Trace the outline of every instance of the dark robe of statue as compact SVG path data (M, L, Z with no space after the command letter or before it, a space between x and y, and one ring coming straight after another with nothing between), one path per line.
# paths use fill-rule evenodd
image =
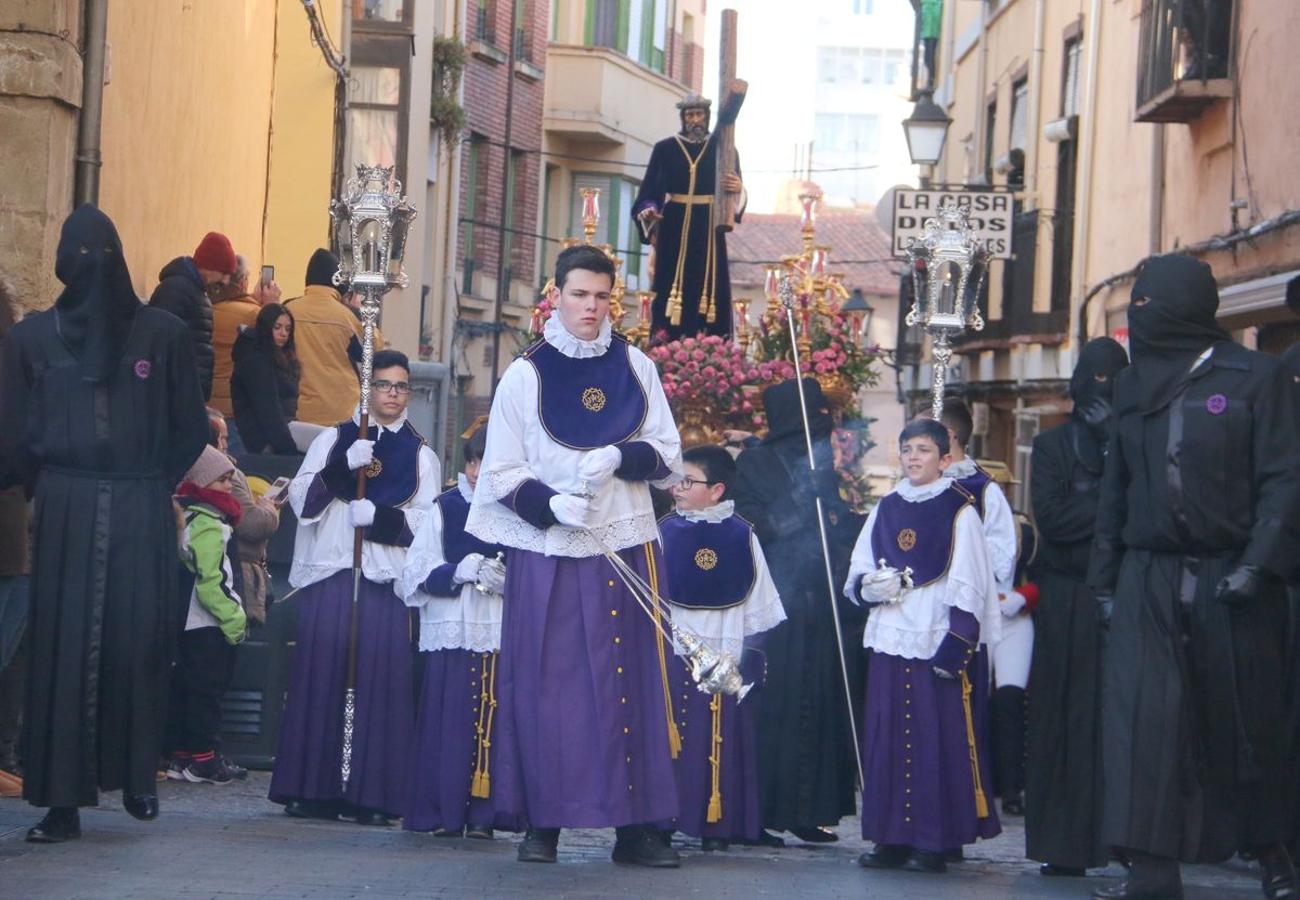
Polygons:
M1030 483L1034 520L1040 536L1032 573L1041 595L1034 613L1034 643L1030 682L1033 696L1028 711L1028 746L1032 749L1026 759L1025 824L1027 857L1060 867L1082 869L1106 865L1108 857L1100 838L1101 790L1100 736L1098 731L1102 631L1094 597L1086 581L1111 416L1114 377L1128 364L1124 349L1110 338L1098 338L1084 346L1069 386L1074 408L1068 421L1043 432L1034 439Z
M35 498L27 692L24 741L24 797L35 806L95 806L99 789L153 795L167 700L170 649L180 617L176 526L171 503L172 490L207 443L208 428L189 331L174 315L142 305L134 293L116 230L106 215L91 206L81 206L64 223L55 270L66 288L52 309L26 317L8 333L0 398L0 486L22 483Z
M663 215L655 231L655 262L652 310L652 335L667 334L667 340L703 333L730 337L732 329L731 289L725 236L712 222L716 172L716 134L710 134L702 143L678 135L656 142L631 213L643 243L652 243L637 215L651 207ZM669 315L669 300L675 289L680 295L680 322L674 325ZM740 222L744 208L737 208L735 221ZM738 154L734 170L741 175Z
M1103 843L1165 860L1218 861L1244 848L1263 854L1291 835L1296 761L1288 754L1285 697L1287 599L1283 579L1300 556L1300 472L1297 467L1298 415L1290 377L1277 359L1233 344L1215 322L1219 294L1209 267L1186 256L1163 256L1147 261L1136 282L1128 315L1132 364L1115 379L1115 424L1103 476L1089 582L1099 593L1114 592L1102 675Z
M832 423L820 388L813 379L804 379L804 393L809 409L817 468L811 472L794 381L783 382L764 391L764 404L770 430L764 442L740 454L734 496L737 512L754 525L789 620L766 634L767 682L758 700L757 721L761 802L765 827L786 830L832 825L855 812L857 770L816 515L815 498L820 495L825 513L834 583L841 586L847 576L849 557L863 522L839 496L830 443ZM839 604L854 691L861 685L863 614L845 602ZM854 709L861 709L861 696L853 697Z

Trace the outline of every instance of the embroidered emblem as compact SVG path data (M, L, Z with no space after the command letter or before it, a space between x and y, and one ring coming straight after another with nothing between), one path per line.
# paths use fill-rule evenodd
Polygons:
M596 387L589 387L582 392L581 400L583 407L589 411L594 412L598 412L604 408L606 404L606 396L600 388Z
M1206 410L1211 414L1217 416L1226 411L1228 404L1227 397L1220 393L1209 396L1205 403Z
M694 560L697 566L704 571L709 571L716 567L718 560L717 552L709 548L701 548L695 553Z
M151 361L144 359L139 359L134 363L133 370L136 377L141 380L146 380L150 378L152 369Z
M366 467L366 478L375 478L381 474L383 467L381 460L377 458L372 458L371 462Z
M916 546L917 540L917 533L912 529L908 528L904 528L897 534L897 543L901 550L905 552L912 550Z

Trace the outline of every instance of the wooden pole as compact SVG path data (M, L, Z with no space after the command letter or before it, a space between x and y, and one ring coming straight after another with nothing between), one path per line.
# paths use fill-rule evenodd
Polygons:
M725 8L722 12L720 46L719 105L716 129L716 173L714 193L714 223L718 230L728 232L734 230L737 194L723 190L724 176L736 173L736 158L734 136L734 124L747 92L748 83L736 77L737 11Z

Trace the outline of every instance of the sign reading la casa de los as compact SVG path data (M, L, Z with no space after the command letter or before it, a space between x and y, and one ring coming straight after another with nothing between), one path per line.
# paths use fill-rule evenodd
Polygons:
M969 220L978 238L982 240L993 258L1010 259L1013 218L1013 193L1000 191L956 190L917 190L900 188L894 192L892 238L892 252L895 257L905 258L908 238L921 238L925 220L933 216L944 203L953 202L970 208Z

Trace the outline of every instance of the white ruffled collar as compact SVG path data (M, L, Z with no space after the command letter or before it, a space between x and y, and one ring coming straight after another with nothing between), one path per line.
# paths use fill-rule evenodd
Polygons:
M543 332L544 340L566 356L579 359L591 358L603 355L609 348L612 338L612 326L607 316L603 321L598 336L593 340L584 340L574 335L562 324L558 310L546 320Z
M678 509L676 513L689 521L702 521L716 524L729 518L734 512L734 501L725 500L713 506L698 510L684 510Z
M976 474L977 470L977 465L974 459L968 456L961 460L951 463L944 471L945 476L953 478L965 478Z
M462 472L457 475L457 485L460 495L468 502L472 502L474 490L470 485L467 476Z
M945 476L923 486L913 486L906 477L900 480L894 491L905 500L912 502L921 502L932 499L947 490L953 483L953 478Z
M399 432L406 423L409 410L404 410L393 423L382 425L371 416L369 424L373 426L381 426L380 436L384 430L393 433ZM359 403L354 409L352 416L352 420L354 424L360 425L360 407Z

